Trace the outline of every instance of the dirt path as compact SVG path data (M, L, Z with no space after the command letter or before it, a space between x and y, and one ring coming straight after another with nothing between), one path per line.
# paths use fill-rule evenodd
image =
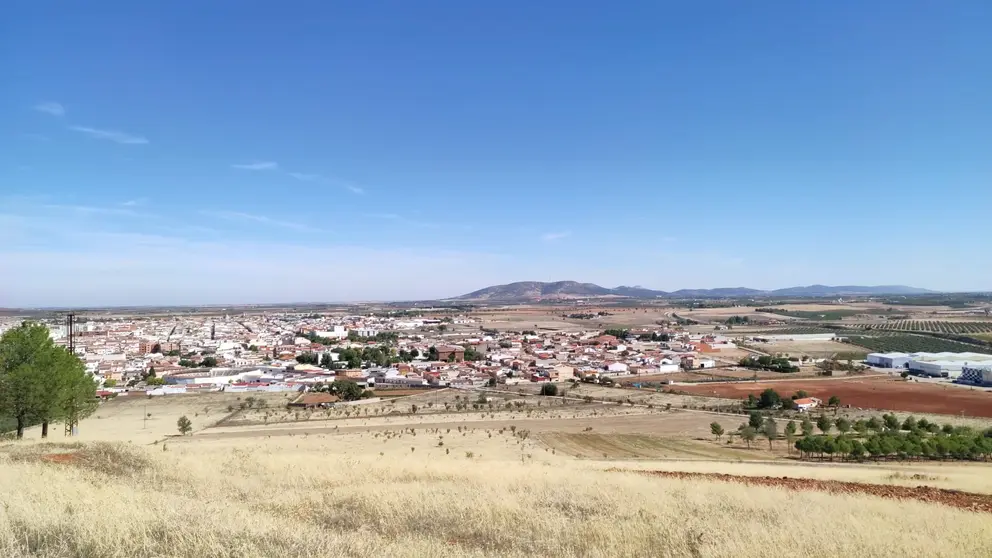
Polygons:
M923 486L912 487L839 481L778 477L733 475L718 473L697 473L658 471L625 471L670 478L693 480L711 480L742 483L752 485L779 487L794 490L819 491L844 494L863 494L894 499L908 499L945 505L976 512L992 513L992 495L981 494ZM624 471L616 468L611 471Z

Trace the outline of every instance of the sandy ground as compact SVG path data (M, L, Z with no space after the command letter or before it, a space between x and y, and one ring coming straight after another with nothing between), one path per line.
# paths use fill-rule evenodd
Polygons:
M571 433L592 432L610 434L649 434L682 437L705 437L710 435L709 425L713 419L705 415L687 412L652 410L636 407L625 407L622 415L594 416L588 413L569 415L548 415L543 418L527 418L523 416L499 416L495 419L483 418L478 415L445 415L392 417L361 419L349 419L316 423L291 423L276 425L267 425L224 427L215 427L199 434L200 438L251 438L288 435L349 433L368 431L393 431L403 429L446 429L459 427L483 430L517 429L535 432L558 432ZM602 406L597 404L588 404L592 407Z
M860 347L835 341L775 341L767 343L751 343L753 347L761 351L771 354L783 354L787 356L800 356L805 355L815 358L829 358L841 353L862 353L867 354L866 350Z
M126 440L138 443L151 443L158 439L177 434L177 420L185 415L192 423L195 432L213 425L232 414L228 407L237 408L247 396L253 396L266 400L270 406L283 405L297 394L274 393L270 394L238 394L217 392L204 394L187 394L153 397L124 396L103 402L90 418L82 420L79 426L79 434L75 439L81 441L110 440ZM61 424L49 430L51 439L59 441L64 439ZM40 437L40 426L26 429L25 436L29 438Z

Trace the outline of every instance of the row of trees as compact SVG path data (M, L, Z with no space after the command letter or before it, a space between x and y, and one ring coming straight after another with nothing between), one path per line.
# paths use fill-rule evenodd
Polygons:
M778 372L795 372L799 371L799 367L794 365L788 358L782 357L776 357L765 355L756 357L750 356L743 358L739 361L739 366L751 369L767 370Z
M992 455L992 428L984 433L951 433L889 432L874 434L863 440L843 434L835 436L828 435L806 436L795 442L795 447L800 453L801 457L807 459L828 457L832 460L836 456L859 461L869 457L873 459L887 458L908 459L931 459L988 460Z
M851 422L844 416L835 419L822 415L814 421L805 416L801 422L790 420L786 425L784 435L790 447L798 450L802 458L809 458L840 455L845 458L859 460L869 457L873 459L895 457L901 459L911 458L988 460L992 455L992 428L980 432L965 426L944 425L910 416L901 421L892 413ZM749 446L759 436L767 438L770 450L773 442L779 438L778 423L773 419L752 411L747 423L741 424L736 431L727 433L717 421L710 424L711 432L718 440L725 434L738 435ZM835 436L829 434L834 428L840 433ZM819 435L814 434L816 428L820 431Z
M57 346L53 343L46 326L35 324L25 323L4 333L0 339L0 416L12 418L16 423L16 436L21 439L26 426L40 423L42 427L42 438L47 437L49 424L55 422L65 422L73 425L93 412L97 408L96 385L81 360L63 347Z

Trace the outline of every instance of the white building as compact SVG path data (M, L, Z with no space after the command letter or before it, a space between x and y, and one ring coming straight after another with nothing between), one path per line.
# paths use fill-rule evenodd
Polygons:
M979 385L992 385L992 365L973 366L969 365L963 367L958 381L968 383Z
M968 352L956 353L952 352L930 353L926 352L908 353L873 353L869 354L866 360L870 365L886 368L897 368L908 369L910 373L926 376L937 377L957 378L963 374L963 368L968 367L973 369L988 365L992 367L992 355Z
M913 358L911 354L896 352L890 353L872 353L868 354L866 360L869 365L877 367L888 368L907 368L909 361Z
M320 337L342 339L347 338L348 333L344 326L338 325L333 326L332 330L322 331L316 331L315 334Z

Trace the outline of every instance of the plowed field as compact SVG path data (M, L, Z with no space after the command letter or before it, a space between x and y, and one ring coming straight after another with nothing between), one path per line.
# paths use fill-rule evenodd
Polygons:
M770 382L714 384L691 386L678 386L679 390L695 395L740 399L746 398L749 393L758 395L767 388L772 388L785 397L801 390L826 402L829 397L835 395L840 398L842 404L860 408L992 418L992 392L936 384L909 382L891 378L856 379L776 381Z

